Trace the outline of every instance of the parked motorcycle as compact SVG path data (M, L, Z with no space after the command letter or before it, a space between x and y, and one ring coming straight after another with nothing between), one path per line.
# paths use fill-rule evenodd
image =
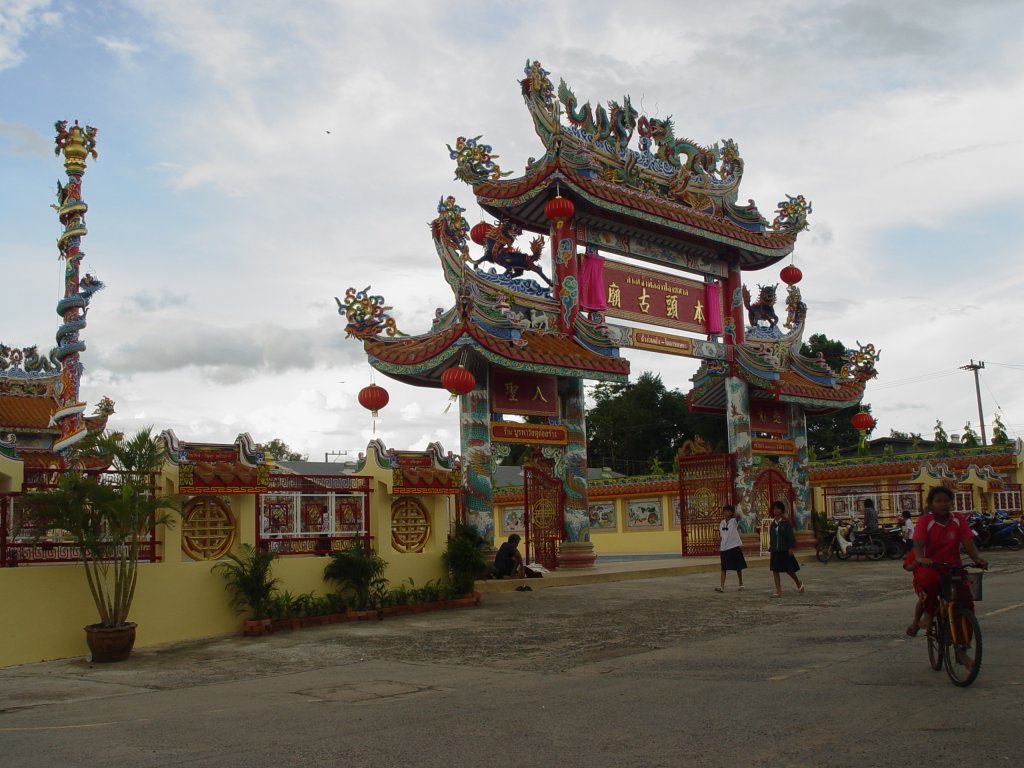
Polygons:
M837 523L832 523L820 540L816 550L817 559L823 563L827 562L834 556L840 560L846 560L855 555L864 556L872 560L878 560L886 555L887 549L881 528L867 531L858 529L857 523L852 523L844 529Z
M907 550L906 542L904 538L904 530L902 526L885 526L880 529L885 546L885 555L890 559L902 559Z
M974 531L977 545L983 548L988 548L994 546L1001 546L1014 551L1024 548L1024 523L1021 519L1009 517L1005 512L998 512L994 514L972 513L968 518L969 523Z

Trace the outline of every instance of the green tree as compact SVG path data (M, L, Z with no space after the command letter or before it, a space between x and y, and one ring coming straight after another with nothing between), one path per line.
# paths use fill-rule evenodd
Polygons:
M269 458L280 461L304 461L308 460L308 454L303 454L292 450L282 439L275 438L260 446Z
M863 403L845 408L829 415L807 415L808 444L813 453L819 457L829 456L836 449L859 444L859 433L850 422L854 415L862 410L871 413L871 404ZM843 356L848 348L842 341L830 339L823 334L813 334L801 348L801 354L812 359L817 358L820 353L827 364L837 373L841 370L844 364ZM874 431L874 427L867 431L869 435Z
M667 389L659 375L644 371L634 383L620 384L600 383L591 391L595 404L587 414L588 462L592 467L608 467L625 474L643 474L649 472L655 461L661 466L672 466L675 455L684 440L700 435L717 451L727 451L726 421L724 415L708 415L691 413L683 392Z
M994 417L992 443L994 445L1008 445L1010 442L1005 426L998 414Z
M964 426L964 432L962 440L963 445L970 448L977 447L979 444L978 436L971 426L970 420Z
M941 420L937 420L934 432L934 445L937 450L945 450L949 445L948 434L944 428Z

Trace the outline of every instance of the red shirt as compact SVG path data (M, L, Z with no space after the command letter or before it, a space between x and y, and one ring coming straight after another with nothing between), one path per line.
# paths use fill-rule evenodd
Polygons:
M972 539L973 533L965 518L959 514L951 512L945 524L940 523L931 513L924 514L918 520L914 528L913 541L924 541L925 556L934 561L944 563L961 563L960 543Z

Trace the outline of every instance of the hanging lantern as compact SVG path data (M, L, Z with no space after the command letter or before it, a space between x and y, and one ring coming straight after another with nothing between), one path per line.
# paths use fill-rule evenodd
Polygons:
M567 198L561 197L559 193L545 205L544 214L550 220L554 222L556 228L561 228L568 220L572 219L575 212L575 207L572 201Z
M449 401L444 412L447 413L458 396L467 394L473 390L476 386L475 376L461 364L457 366L449 368L442 373L441 380L442 386L451 393Z
M851 424L854 428L862 432L865 432L873 428L875 422L872 416L865 411L861 411L852 417Z
M470 238L475 243L482 246L486 244L487 234L491 227L492 226L482 221L481 222L473 226L470 231Z
M791 286L800 282L802 278L802 271L794 265L790 264L781 270L780 276L783 282Z
M386 406L389 401L389 394L384 388L372 383L363 389L358 393L358 402L365 408L371 411L371 415L375 420L378 416L379 410Z

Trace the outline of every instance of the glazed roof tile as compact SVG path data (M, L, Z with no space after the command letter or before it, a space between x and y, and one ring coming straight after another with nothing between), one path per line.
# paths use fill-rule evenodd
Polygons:
M557 171L589 195L607 203L641 211L666 220L670 225L675 224L711 233L761 249L785 252L792 250L796 239L794 235L781 232L756 232L743 228L723 217L705 213L671 200L596 177L585 177L572 169L564 167L557 159L552 159L535 168L530 174L514 179L490 180L474 185L473 189L478 198L510 201L523 196L534 189L541 190L547 188L546 179Z
M474 323L463 322L441 331L423 336L397 339L369 339L363 346L369 355L392 364L413 365L428 360L444 351L464 335L468 335L481 346L495 354L512 361L629 375L629 361L622 358L600 355L584 348L569 337L559 334L523 331L519 340L500 338L486 332Z
M939 456L931 455L925 458L906 460L884 460L822 466L811 464L809 475L811 482L830 482L889 477L906 477L913 474L923 464L929 462L938 462L946 465L950 471L965 472L971 465L990 466L996 470L1007 470L1012 471L1015 465L1013 455L1006 453L993 453L991 454L973 454L962 456Z
M0 396L0 428L7 429L33 429L44 431L50 429L50 419L56 407L56 403L52 398L14 395Z
M833 386L818 384L810 381L794 371L787 370L781 372L778 384L780 394L795 397L820 399L832 402L845 402L858 400L862 397L865 387L864 382L856 381L842 381Z

